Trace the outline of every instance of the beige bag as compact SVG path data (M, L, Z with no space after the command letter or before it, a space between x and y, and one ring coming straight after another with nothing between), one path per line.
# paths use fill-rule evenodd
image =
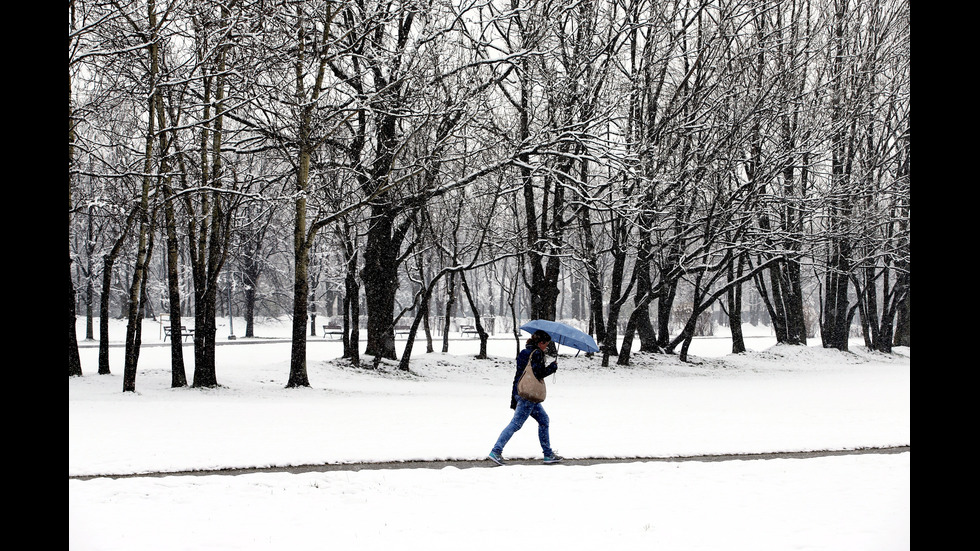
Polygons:
M546 397L546 389L545 382L536 378L531 367L531 360L530 358L517 386L518 395L522 398L531 402L540 403L544 401Z

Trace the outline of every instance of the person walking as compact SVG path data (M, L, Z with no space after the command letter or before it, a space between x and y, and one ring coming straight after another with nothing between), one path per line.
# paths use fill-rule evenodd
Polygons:
M550 335L542 330L536 330L528 340L524 350L520 351L516 359L517 368L512 387L510 406L514 411L513 418L503 430L488 456L490 460L499 465L505 464L502 454L504 448L513 435L520 430L528 417L533 417L538 424L538 437L544 456L543 463L550 464L559 462L563 459L553 451L550 445L549 418L541 403L532 402L519 396L516 388L530 360L534 377L541 380L557 371L557 358L546 356L551 339Z

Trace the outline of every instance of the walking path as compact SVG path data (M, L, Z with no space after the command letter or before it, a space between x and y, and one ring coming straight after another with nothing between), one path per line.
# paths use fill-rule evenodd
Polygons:
M499 467L487 459L476 460L414 460L408 461L311 464L307 465L239 468L208 470L74 476L68 479L87 480L101 478L127 478L181 476L236 475L259 473L288 473L297 474L315 472L375 470L398 469L441 469L447 467L453 467L461 469ZM688 462L697 461L704 462L784 459L804 459L833 456L869 454L889 454L910 453L910 445L889 447L863 448L851 450L828 450L797 452L781 452L746 454L727 454L675 457L590 458L565 459L560 465L583 466L602 464L645 462ZM542 465L541 461L536 459L505 459L505 466L518 465Z

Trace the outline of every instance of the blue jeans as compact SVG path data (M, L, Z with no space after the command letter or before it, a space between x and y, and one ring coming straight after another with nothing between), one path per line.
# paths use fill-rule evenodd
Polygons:
M553 456L553 451L550 446L549 427L549 418L541 403L534 403L518 397L517 404L513 418L500 435L492 450L496 454L502 454L503 449L512 436L523 426L528 417L534 418L538 423L538 437L543 452L546 457Z

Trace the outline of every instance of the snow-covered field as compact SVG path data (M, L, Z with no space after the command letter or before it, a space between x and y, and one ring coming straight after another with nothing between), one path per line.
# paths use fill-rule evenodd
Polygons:
M616 463L587 466L510 465L500 468L405 469L228 475L69 479L69 548L107 550L248 549L494 549L522 545L561 549L885 550L910 548L910 453L849 455L804 459ZM340 342L311 337L307 353L311 388L287 389L289 344L239 340L217 348L219 389L170 389L169 346L159 346L159 325L147 321L135 393L122 393L122 348L111 349L112 375L97 376L97 347L82 343L83 377L69 379L69 476L373 461L481 459L512 416L507 400L517 344L509 337L491 339L489 360L476 360L477 339L451 340L449 354L424 354L424 343L416 343L411 373L352 369L339 360ZM598 360L562 348L558 374L548 379L552 445L567 458L679 457L712 454L851 449L910 445L910 353L907 347L890 356L868 353L854 341L851 353L778 345L764 332L748 340L749 353L732 357L728 339L697 339L691 349L695 361L684 365L673 357L636 355L632 366L600 368ZM504 449L505 458L540 457L533 419ZM288 335L288 326L262 325L255 332L264 338ZM190 380L194 357L189 343L184 349Z

